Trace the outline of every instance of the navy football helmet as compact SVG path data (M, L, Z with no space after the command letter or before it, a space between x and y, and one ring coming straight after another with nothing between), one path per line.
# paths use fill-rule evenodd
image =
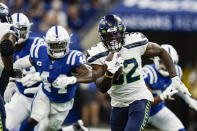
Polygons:
M105 16L101 19L101 20L99 24L99 35L101 39L104 44L108 49L110 51L119 51L122 47L124 43L124 39L125 33L126 28L122 22L122 21L118 16L114 15L107 15Z
M1 3L0 4L0 23L10 23L11 24L12 23L12 19L10 13L9 15L9 10L7 6L5 4Z

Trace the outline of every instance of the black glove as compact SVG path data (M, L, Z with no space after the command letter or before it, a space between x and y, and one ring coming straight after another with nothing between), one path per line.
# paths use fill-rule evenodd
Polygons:
M9 71L7 71L7 73L9 77L18 78L22 78L23 74L21 70L17 69L13 69Z

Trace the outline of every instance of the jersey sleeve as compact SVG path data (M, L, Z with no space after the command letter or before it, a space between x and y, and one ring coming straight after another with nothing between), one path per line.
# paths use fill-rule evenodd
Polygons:
M158 77L157 79L157 74L153 67L149 65L145 65L143 68L143 75L145 83L151 88L153 88L153 86L152 86L155 82L156 84Z
M44 39L40 38L41 37L37 37L31 40L31 45L30 52L32 52L32 50L33 50L35 46L42 45L44 45Z
M175 65L175 67L177 74L178 75L181 80L182 78L182 69L179 65Z
M88 63L91 64L103 65L103 62L99 59L108 55L108 52L106 51L101 52L98 50L99 46L94 46L92 47L91 48L87 50L85 54L86 54L86 58Z
M44 45L35 45L30 52L30 57L34 62L40 58L42 57L44 51L45 53L46 49L46 46Z
M148 44L148 40L146 36L145 37L142 33L138 32L134 32L136 33L131 33L126 35L125 38L126 45L124 47L128 49L131 48L136 48L140 54L141 55L143 55L145 52Z
M68 56L68 58L66 62L68 64L69 64L74 68L82 65L86 63L85 55L81 52L76 50L73 50Z

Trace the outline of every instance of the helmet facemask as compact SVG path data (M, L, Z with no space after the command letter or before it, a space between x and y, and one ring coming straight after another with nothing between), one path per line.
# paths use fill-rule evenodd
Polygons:
M102 41L106 47L107 47L109 51L119 51L122 47L124 43L124 32L116 29L116 27L112 28L111 28L106 31L107 30L101 30L100 35L100 36L102 40Z
M18 34L18 38L19 38L16 44L20 44L27 40L29 36L30 30L31 25L26 26L28 25L24 25L16 24L15 27L17 30Z
M61 58L65 56L68 52L69 50L69 43L66 41L48 41L46 42L47 46L47 50L49 55L54 58Z

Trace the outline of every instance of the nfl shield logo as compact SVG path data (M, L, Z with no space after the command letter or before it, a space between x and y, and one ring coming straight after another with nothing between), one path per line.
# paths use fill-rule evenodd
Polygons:
M53 65L51 65L50 64L49 69L53 69Z

